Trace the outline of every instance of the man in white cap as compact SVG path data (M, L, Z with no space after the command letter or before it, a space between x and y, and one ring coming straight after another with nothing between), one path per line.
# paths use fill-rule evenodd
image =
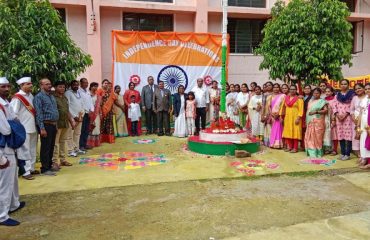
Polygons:
M40 174L35 168L36 159L37 137L37 131L35 122L35 118L36 112L33 106L33 95L31 94L32 90L32 83L30 77L24 77L15 82L20 86L19 92L14 95L10 105L12 109L21 123L25 127L26 133L26 138L25 143L21 147L17 149L17 157L19 162L24 164L24 172L22 175L23 179L32 180L35 178L31 174Z
M18 182L17 169L17 164L14 149L10 148L6 145L4 147L0 147L0 225L9 226L15 226L20 224L19 222L10 218L8 214L19 210L25 206L25 202L19 202ZM7 120L12 120L16 117L10 106L7 100L9 93L10 89L10 85L8 81L5 77L0 77L0 134L5 136L11 134L11 128Z

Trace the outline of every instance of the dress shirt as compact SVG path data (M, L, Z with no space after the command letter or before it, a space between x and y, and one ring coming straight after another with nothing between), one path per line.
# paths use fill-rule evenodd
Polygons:
M34 98L34 99L33 103L36 111L36 123L39 127L41 129L45 129L44 125L44 121L57 121L59 117L58 109L57 108L57 104L54 96L43 91L40 91Z
M66 90L65 95L68 100L69 106L69 111L73 118L78 117L79 117L81 113L85 113L85 111L83 103L82 95L80 91L73 92L71 89L67 91Z
M83 106L85 113L93 112L94 111L94 107L92 99L90 93L86 88L86 90L80 87L78 91L80 92L82 98Z
M130 106L131 106L128 110L128 118L132 121L130 122L137 121L140 119L141 115L140 105L136 103L131 103Z
M12 109L16 116L24 127L27 133L36 133L36 128L35 117L25 106L18 98L14 97L13 97L12 101L11 99L10 105ZM34 96L30 93L28 94L21 90L17 93L21 95L29 102L31 106L33 106L33 102Z
M197 106L197 108L201 108L208 107L206 106L210 103L208 91L206 87L199 88L198 86L195 86L192 90L194 93Z

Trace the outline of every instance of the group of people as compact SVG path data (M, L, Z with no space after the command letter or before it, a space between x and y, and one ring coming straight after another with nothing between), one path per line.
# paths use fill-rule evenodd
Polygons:
M226 99L227 109L227 116L233 121L253 136L261 140L265 146L277 149L283 149L288 152L295 153L301 148L306 151L307 155L314 158L321 157L325 154L337 155L340 144L340 160L349 160L352 152L359 158L359 164L361 168L370 169L370 116L369 112L370 94L370 84L365 85L358 83L351 90L349 81L343 78L340 82L340 88L337 92L323 80L318 86L304 85L303 92L299 93L295 84L291 85L268 82L264 84L262 88L254 82L250 84L250 91L247 84L237 85L231 84L227 86L227 95Z
M87 79L74 80L69 84L57 80L53 85L49 79L44 78L39 81L40 91L33 97L32 92L32 82L30 77L24 77L18 80L19 91L9 99L11 85L5 77L0 77L0 136L10 136L14 134L10 121L15 120L21 123L25 130L25 139L22 146L15 149L0 143L0 225L12 226L19 225L18 221L9 218L9 214L24 207L25 203L19 201L18 188L18 174L27 180L33 180L36 174L55 176L62 166L73 166L66 159L66 155L75 157L104 142L113 144L116 137L137 136L142 134L141 113L145 116L146 134L171 135L170 120L171 112L175 120L173 135L179 137L198 135L201 129L205 129L207 121L216 121L219 117L221 92L217 81L213 81L210 87L205 86L203 78L198 78L196 85L190 92L185 93L185 87L181 85L173 96L160 80L156 86L153 76L148 76L148 84L143 87L141 93L135 89L135 84L131 82L122 96L120 86L113 87L109 80L103 79L101 89L96 81L89 84ZM250 84L250 90L247 84L233 84L227 85L226 107L227 117L238 125L252 136L261 140L265 146L293 153L298 152L299 145L311 157L320 157L326 154L337 155L339 144L341 152L340 160L349 160L352 152L359 157L359 165L365 169L370 169L370 85L355 84L353 91L349 85L349 81L345 79L339 82L341 89L337 92L325 82L321 82L318 87L304 86L303 93L298 93L296 85L265 83L262 88L254 82ZM41 172L35 169L38 134L41 142L40 151Z

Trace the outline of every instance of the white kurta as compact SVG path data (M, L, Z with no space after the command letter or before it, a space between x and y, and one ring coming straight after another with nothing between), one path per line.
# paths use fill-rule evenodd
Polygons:
M186 137L187 135L187 128L185 112L185 99L184 95L182 95L180 96L181 100L181 106L178 117L176 117L175 122L174 131L173 136L180 137Z
M255 95L251 97L251 98L248 105L249 110L249 114L251 121L252 131L252 135L255 136L260 136L264 135L264 123L261 122L261 114L262 110L262 108L260 112L253 110L253 108L256 109L258 105L258 104L262 105L262 100L263 96L261 95Z
M10 164L8 168L2 169L0 171L0 222L6 221L9 217L7 212L14 210L18 208L20 204L19 202L18 181L17 170L17 166L14 149L12 149L6 146L5 148L0 148L0 164L4 164L5 157L9 160ZM0 104L4 107L6 114L0 109L0 133L4 135L9 135L11 132L10 126L7 120L11 120L15 118L15 114L10 107L8 101L0 98Z
M26 135L25 143L21 147L17 149L17 157L22 160L25 160L25 171L24 176L29 174L35 170L36 157L37 141L37 134L35 121L35 117L26 107L19 99L14 97L10 103L10 105L17 118L25 128L27 134ZM29 105L33 106L33 94L27 94L21 90L17 93L21 95L31 104Z
M370 158L370 151L365 148L365 143L367 135L367 131L366 128L369 124L368 123L368 114L370 114L368 111L368 106L370 103L370 99L367 97L366 97L362 99L360 103L360 112L361 122L360 126L362 133L361 132L360 143L360 154L361 158Z

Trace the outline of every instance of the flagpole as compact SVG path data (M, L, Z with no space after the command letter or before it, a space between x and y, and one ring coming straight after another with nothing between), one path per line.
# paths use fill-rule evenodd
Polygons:
M227 83L226 76L226 71L227 51L227 23L228 25L227 18L227 12L228 0L222 0L223 19L222 22L222 60L221 81L221 93L220 106L221 116L224 116L226 113L226 81Z

